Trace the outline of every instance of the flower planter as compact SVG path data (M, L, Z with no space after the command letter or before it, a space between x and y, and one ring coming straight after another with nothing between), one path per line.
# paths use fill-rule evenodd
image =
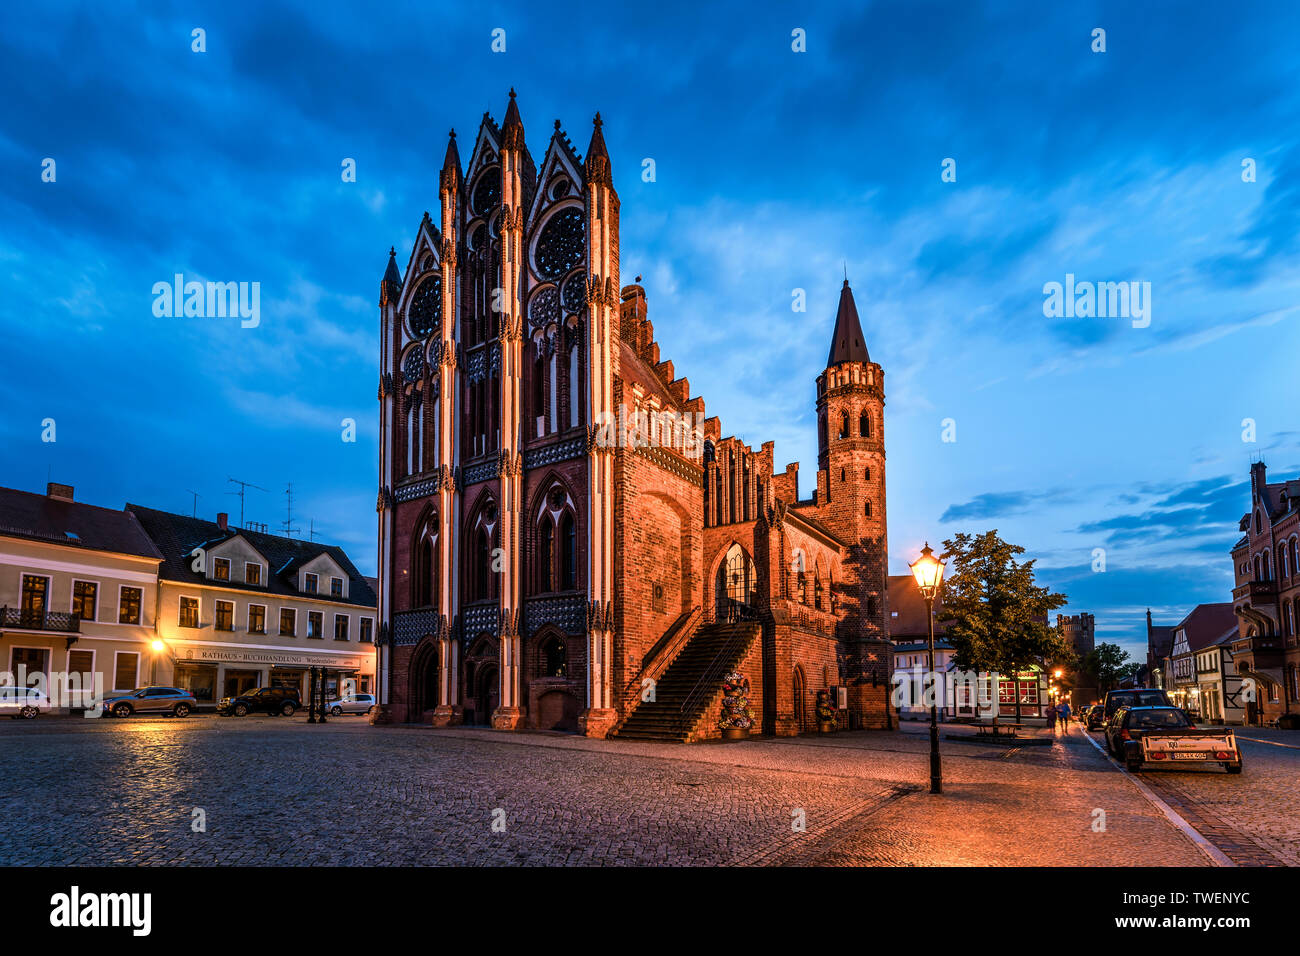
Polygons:
M826 734L834 732L835 728L835 724L832 722L819 722L818 727L819 733Z
M748 737L748 730L744 728L732 727L727 727L722 730L723 740L742 740Z

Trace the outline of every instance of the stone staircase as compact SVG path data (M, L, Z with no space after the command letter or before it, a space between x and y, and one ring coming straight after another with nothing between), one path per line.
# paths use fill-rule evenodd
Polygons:
M655 701L642 701L611 735L621 739L639 739L684 742L697 738L702 721L716 719L722 687L722 677L740 664L761 630L757 621L702 624L655 683Z

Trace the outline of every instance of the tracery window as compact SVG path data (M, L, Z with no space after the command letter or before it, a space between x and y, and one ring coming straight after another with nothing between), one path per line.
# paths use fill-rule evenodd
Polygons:
M573 206L562 210L551 217L543 227L537 244L535 257L538 273L543 279L557 279L579 266L582 262L584 250L584 213L580 207Z

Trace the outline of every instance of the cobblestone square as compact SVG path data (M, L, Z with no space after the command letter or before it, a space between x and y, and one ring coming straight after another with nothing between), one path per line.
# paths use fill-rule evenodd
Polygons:
M354 717L310 727L303 718L58 720L0 723L0 774L8 783L0 800L0 854L11 864L414 865L1024 865L1028 864L1205 866L1213 862L1075 730L1045 747L943 742L945 794L928 794L925 726L905 723L903 730L695 745L600 741L560 734L509 734L484 730L372 727ZM1268 809L1293 798L1297 749L1248 742L1248 770L1239 778L1182 772L1166 784L1235 821L1289 864L1296 860L1296 813L1283 819ZM195 833L196 807L207 829Z

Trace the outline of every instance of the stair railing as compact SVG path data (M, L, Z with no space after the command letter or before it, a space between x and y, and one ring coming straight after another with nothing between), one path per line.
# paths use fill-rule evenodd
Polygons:
M678 732L684 734L689 733L688 721L691 714L718 691L720 680L753 636L748 627L735 627L732 633L723 643L679 708L678 721ZM749 605L734 601L717 609L716 615L709 615L709 622L739 625L758 621L757 611Z
M639 690L645 679L657 680L694 635L703 617L702 610L699 606L695 606L688 612L684 612L646 654L643 658L641 667L626 685L622 697L626 701L639 695Z

